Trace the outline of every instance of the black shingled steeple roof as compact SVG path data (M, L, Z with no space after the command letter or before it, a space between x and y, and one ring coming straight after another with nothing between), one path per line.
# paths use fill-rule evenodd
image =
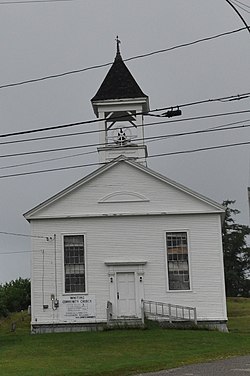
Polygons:
M91 102L102 100L122 99L129 98L137 98L148 97L142 91L132 75L126 66L120 54L119 44L117 44L117 53L114 61L99 89L95 95L91 100Z

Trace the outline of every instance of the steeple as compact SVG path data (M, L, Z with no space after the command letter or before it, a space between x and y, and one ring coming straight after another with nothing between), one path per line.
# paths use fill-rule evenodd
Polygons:
M131 73L123 61L120 50L120 41L117 35L116 40L116 55L113 63L96 94L91 100L94 111L97 117L100 118L100 146L98 150L100 158L100 162L107 162L122 154L126 156L140 160L144 165L147 152L144 142L143 113L149 111L149 103L148 96L144 94Z
M95 102L102 100L138 98L144 98L148 99L148 95L145 95L128 69L123 60L120 51L120 40L116 37L117 50L115 58L113 63L96 94L91 100L93 106L96 114ZM147 105L144 106L144 111L148 111L148 100L147 101Z

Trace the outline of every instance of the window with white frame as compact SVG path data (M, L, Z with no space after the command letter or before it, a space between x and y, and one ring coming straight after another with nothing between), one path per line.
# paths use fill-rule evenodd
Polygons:
M84 235L64 235L64 264L65 286L65 293L71 293L80 292L82 293L86 291L85 266L84 238Z
M187 232L166 232L167 254L168 281L169 290L190 290L189 270L188 255L188 251Z

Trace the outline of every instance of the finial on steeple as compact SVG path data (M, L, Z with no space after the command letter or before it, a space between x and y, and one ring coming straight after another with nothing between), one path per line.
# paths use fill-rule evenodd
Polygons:
M121 42L122 41L120 41L118 36L116 36L116 40L115 38L117 46L116 59L120 59L121 57L120 50L120 46L119 46Z

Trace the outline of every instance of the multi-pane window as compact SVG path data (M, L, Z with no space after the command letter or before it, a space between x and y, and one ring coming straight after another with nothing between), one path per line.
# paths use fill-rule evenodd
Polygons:
M85 277L85 266L84 243L84 235L68 235L64 237L64 260L65 282L65 293L85 292L86 288Z
M169 290L189 290L190 288L189 274L188 253L187 232L170 232L166 234L167 250L167 264L168 270Z

